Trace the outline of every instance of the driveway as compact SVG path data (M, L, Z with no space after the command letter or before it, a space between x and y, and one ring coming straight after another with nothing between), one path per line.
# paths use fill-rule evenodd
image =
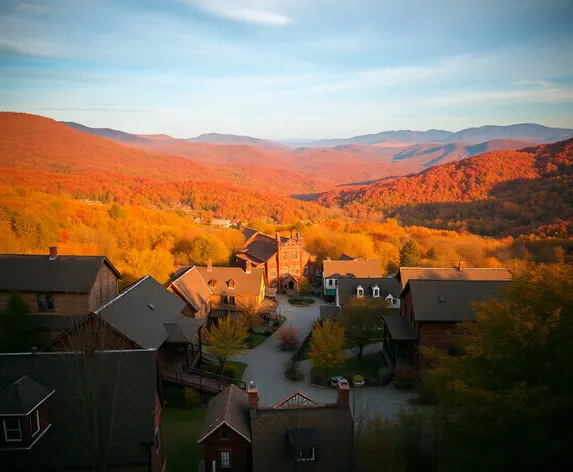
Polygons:
M269 406L274 404L294 392L300 391L323 403L336 401L337 394L335 388L325 389L308 385L310 363L305 361L300 364L305 374L305 380L297 383L291 383L283 377L284 368L292 353L282 351L278 348L279 343L275 332L269 339L256 348L234 357L234 359L248 364L243 378L246 382L253 381L257 384L259 392L259 401L261 405ZM355 414L379 413L386 417L393 417L402 408L407 406L406 400L417 396L411 391L397 390L389 386L382 387L370 387L359 389L351 389L351 403ZM319 315L319 305L324 302L319 298L315 298L315 303L309 307L297 307L289 305L286 296L278 294L277 299L280 304L281 314L288 319L283 326L291 325L298 328L302 341L311 330ZM369 351L377 347L368 346Z

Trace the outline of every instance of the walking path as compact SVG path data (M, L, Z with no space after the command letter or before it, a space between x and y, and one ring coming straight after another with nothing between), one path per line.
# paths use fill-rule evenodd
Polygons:
M300 391L321 402L335 402L337 394L335 389L324 389L308 385L311 365L310 361L303 361L301 366L305 374L305 380L297 383L292 383L284 379L283 373L286 364L293 353L280 351L277 337L275 333L261 345L238 356L234 356L234 360L249 364L242 379L247 382L255 381L259 391L259 401L261 405L273 405L288 395L296 391ZM359 409L379 413L385 416L392 417L402 408L407 407L407 399L416 397L414 392L406 390L397 390L389 386L369 387L351 390L351 403L357 415ZM281 313L287 320L284 326L290 325L295 327L300 331L301 340L305 338L312 328L319 315L319 305L323 303L321 299L315 297L315 303L308 307L297 307L289 305L286 296L278 294L277 299L280 303ZM379 343L367 347L364 353L375 352L380 349Z

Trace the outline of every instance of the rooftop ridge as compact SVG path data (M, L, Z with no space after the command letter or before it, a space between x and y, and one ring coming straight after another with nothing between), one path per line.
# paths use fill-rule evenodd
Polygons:
M102 310L109 306L118 300L124 295L129 292L143 281L151 277L150 275L146 275L132 284L114 298L93 312L99 314L100 314L101 310Z

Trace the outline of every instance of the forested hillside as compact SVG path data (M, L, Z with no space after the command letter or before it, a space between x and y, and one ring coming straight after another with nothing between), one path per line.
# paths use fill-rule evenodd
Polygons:
M544 145L519 151L495 151L461 161L438 166L416 175L378 182L365 186L332 191L319 197L319 202L326 206L340 205L351 216L388 216L397 217L406 224L418 224L438 228L459 229L487 235L514 235L534 233L541 235L565 237L573 235L573 139L549 145Z

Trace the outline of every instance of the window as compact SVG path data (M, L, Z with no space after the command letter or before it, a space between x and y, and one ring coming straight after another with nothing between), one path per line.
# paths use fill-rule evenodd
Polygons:
M304 448L300 448L298 452L298 461L314 461L315 459L315 452L314 448L310 447L306 447Z
M155 431L155 436L154 434L156 453L158 455L160 453L161 447L160 441L159 428L156 428Z
M294 274L299 275L300 273L300 267L298 266L297 265L294 269Z
M230 451L220 451L220 455L221 467L231 467L231 460Z
M224 299L224 303L227 304L231 305L235 305L235 296L225 296Z
M3 419L4 433L6 442L20 442L22 439L21 428L19 419Z
M271 277L276 277L277 274L276 269L272 269L271 272Z
M283 267L282 269L282 273L283 275L288 273L288 267Z
M32 433L33 438L39 431L40 429L40 421L39 410L37 409L30 415L29 419L30 423L30 430Z
M321 274L320 268L316 268L316 276L320 276Z
M231 279L228 281L228 285L229 289L235 289L235 281Z
M373 292L373 297L375 298L379 298L380 294L380 288L376 285L375 284L372 288Z
M333 279L328 279L328 286L330 287L334 287L335 285L335 280Z
M286 253L283 253L283 259L284 261L288 261L288 253L284 252Z
M228 434L227 430L223 429L222 429L220 433L221 433L221 440L227 440L228 438Z
M293 260L294 260L298 261L299 259L299 253L297 252L293 254Z
M215 279L211 279L208 283L209 287L213 288L216 287L217 281Z
M362 298L364 295L364 291L363 287L359 285L356 289L356 294L358 298Z
M308 268L306 265L303 270L303 274L306 275L308 275Z
M38 311L43 312L54 312L54 296L51 294L37 294L37 305Z

